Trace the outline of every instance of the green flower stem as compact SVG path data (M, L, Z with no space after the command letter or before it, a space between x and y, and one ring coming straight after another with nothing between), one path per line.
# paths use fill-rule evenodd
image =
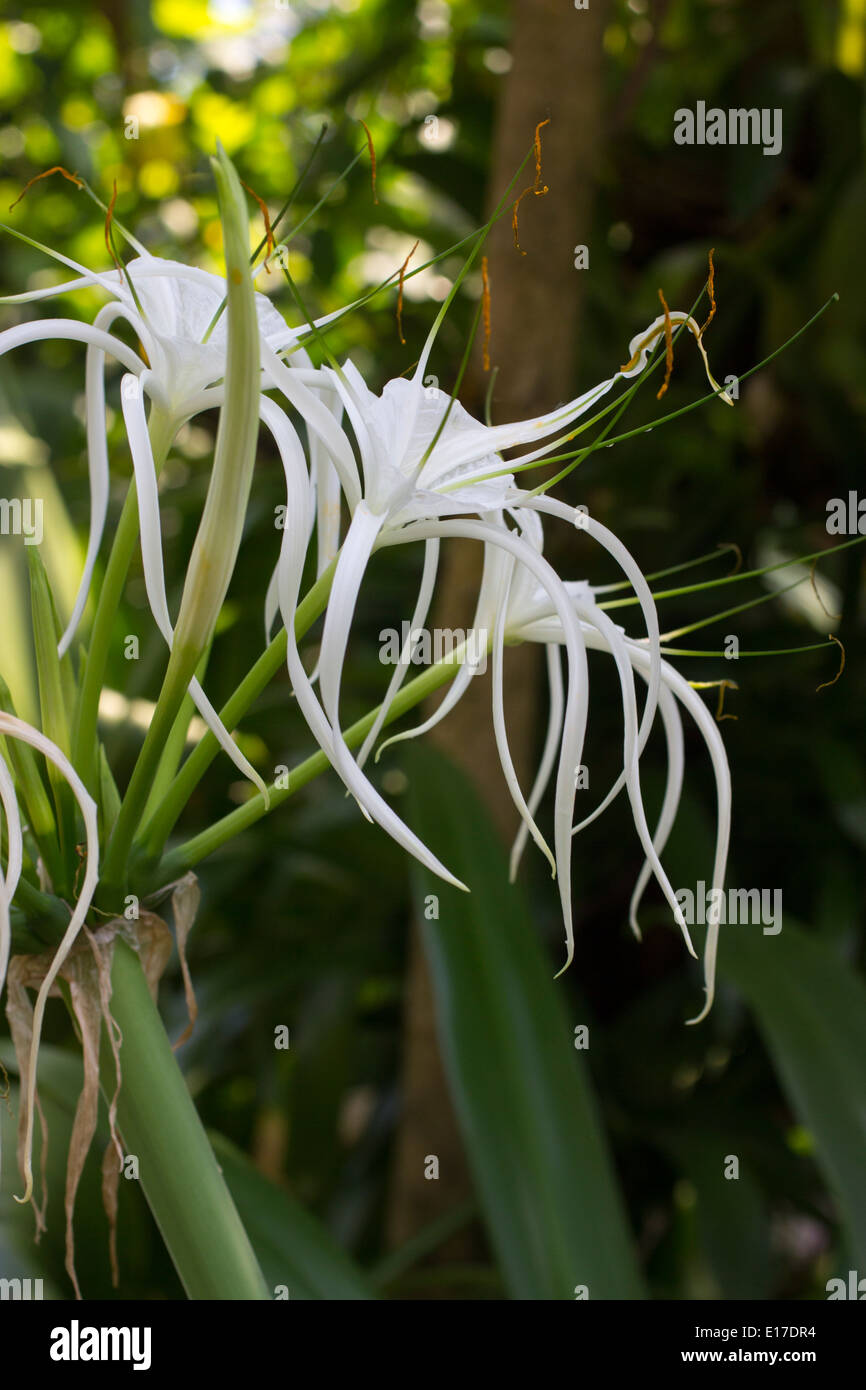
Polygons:
M153 813L176 776L183 757L191 721L197 711L191 696L187 694L184 698L168 739L165 745L146 805L142 814L142 822L146 822ZM209 646L201 659L196 670L196 678L202 686L203 684L210 653Z
M119 520L99 596L82 682L72 742L72 762L91 794L98 794L98 714L99 700L103 687L114 623L138 537L138 506L135 485L132 481ZM175 432L175 423L163 412L152 406L149 421L149 430L157 475L165 461Z
M120 1051L122 1078L118 1101L118 1126L123 1137L125 1154L137 1156L143 1191L190 1300L264 1300L270 1298L264 1279L177 1063L136 953L118 938L113 954L111 1011L122 1036ZM103 1091L110 1098L116 1089L115 1063L110 1048L103 1042L101 1053Z
M127 879L129 855L134 834L140 822L165 747L200 658L200 652L186 643L182 644L175 640L159 697L115 824L102 866L99 900L102 909L119 912Z
M320 751L305 760L290 772L287 787L269 786L270 807L266 807L264 798L258 794L199 834L169 852L162 860L153 888L171 882L260 819L271 810L330 767L329 759ZM384 720L387 726L445 684L458 673L466 643L454 649L450 656L433 665L401 689L392 702ZM343 732L343 737L349 749L359 745L372 727L380 711L378 706Z
M138 839L144 851L139 867L144 871L156 863L179 815L183 811L200 780L219 751L219 744L213 734L208 733L200 741L183 765ZM286 631L282 628L220 711L219 716L226 728L233 729L279 670L285 666L287 646ZM335 559L310 589L296 610L294 629L296 640L300 640L325 609L336 567Z

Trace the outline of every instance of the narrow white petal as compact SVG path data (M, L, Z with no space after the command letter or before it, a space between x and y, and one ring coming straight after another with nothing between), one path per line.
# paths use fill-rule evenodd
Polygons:
M564 705L564 693L561 662L557 643L551 642L546 645L546 656L550 694L548 725L540 763L528 802L530 813L534 816L551 776L562 732ZM522 821L511 851L509 871L510 882L515 882L519 865L528 836L527 822Z
M445 695L432 715L421 724L392 735L379 746L375 758L376 763L392 744L422 736L438 725L457 704L477 672L477 668L472 665L464 658L457 673L448 686Z
M145 369L145 365L135 352L119 339L91 325L68 319L47 319L24 323L0 332L0 355L30 342L54 339L63 339L94 345L111 355L131 372L139 376Z
M418 596L409 626L409 638L401 651L399 660L396 664L385 696L375 720L361 747L357 757L358 766L362 769L377 739L396 695L402 684L410 665L413 643L413 634L423 627L426 621L432 599L439 564L439 541L434 539L425 543L424 560Z
M320 438L338 472L350 509L354 510L360 500L361 491L356 462L347 437L326 405L303 383L292 369L284 365L264 341L261 345L263 368L275 387L281 391L303 418L309 431Z
M88 465L90 493L90 525L84 570L70 620L58 645L58 654L61 658L68 649L83 614L104 529L109 497L109 466L107 445L104 372L105 352L91 343L86 351L86 422ZM103 307L96 316L93 327L105 330L122 312L122 305L114 303Z
M273 626L279 612L279 559L273 569L267 588L264 607L265 639L266 646L271 642Z
M28 1201L32 1193L32 1154L37 1062L44 1012L49 993L85 919L97 885L99 869L98 824L96 805L66 757L58 747L40 732L16 717L0 712L0 734L21 740L41 753L56 766L69 784L84 819L87 849L86 871L71 919L38 992L34 1008L31 1047L25 1084L26 1125L24 1146L25 1192L20 1201Z
M21 874L23 858L23 844L21 824L13 779L4 761L0 756L0 802L3 808L6 823L8 848L6 872L0 879L0 994L5 981L11 946L11 930L9 910Z
M574 950L571 885L571 830L575 793L575 770L581 761L588 709L588 672L583 634L566 588L548 562L528 542L501 526L482 521L460 519L420 522L399 531L383 533L379 544L390 545L433 536L475 539L506 551L523 563L547 593L561 623L568 660L569 674L563 736L557 775L554 814L555 831L554 842L560 899L566 935L566 961L559 974L572 962Z
M594 605L575 603L576 611L586 624L595 627L601 640L602 649L607 650L614 657L621 684L624 723L623 774L627 788L635 826L649 863L684 937L689 952L697 958L685 919L673 888L662 866L648 828L640 790L639 777L637 716L632 667L622 635L605 613Z
M141 552L146 591L155 623L171 651L174 638L174 630L168 608L165 586L158 493L156 473L140 388L134 378L124 377L121 384L121 400L134 471L139 514ZM264 780L241 751L220 719L197 679L193 677L188 686L190 696L209 729L238 770L254 784L267 801L269 794Z
M323 708L330 722L335 766L361 807L399 844L435 874L454 886L467 891L465 885L452 874L395 813L358 767L342 737L339 718L339 701L341 677L351 623L364 573L373 547L381 529L382 519L361 502L355 511L350 527L341 549L327 610L320 652L320 684Z
M665 684L692 716L702 734L712 761L716 786L717 802L717 831L713 871L713 889L721 891L724 885L730 840L732 800L731 775L723 740L717 722L698 693L672 665L663 661L663 672ZM708 1015L714 999L716 966L720 923L711 920L708 925L704 954L705 1004L699 1014L688 1022L695 1025ZM648 669L649 657L647 651L635 646L630 649L632 660L644 670Z
M494 735L502 769L512 800L521 818L522 823L550 864L553 876L556 877L556 860L537 826L532 813L527 805L520 787L508 744L504 704L504 649L508 602L515 562L512 557L500 591L500 605L495 624L492 647L492 710Z
M649 586L638 565L621 541L607 528L586 513L580 513L579 529L587 533L607 550L618 563L635 590L647 629L650 661L647 695L638 736L638 757L642 753L650 734L657 709L661 675L660 638L657 612ZM573 509L554 499L542 497L535 499L527 499L524 505L561 518L574 524L576 515ZM607 795L594 811L572 829L576 835L601 815L627 783L624 770L617 778Z
M684 745L682 723L676 701L670 692L663 675L659 706L665 733L667 749L667 765L665 791L653 842L657 853L661 854L666 844L677 815L682 791L684 768ZM640 932L637 914L643 894L651 876L652 868L650 861L646 859L637 880L630 903L629 918L634 934L640 939Z
M287 525L283 532L280 571L280 604L287 635L287 664L294 692L302 712L319 745L356 799L365 803L364 807L388 833L442 878L460 888L465 888L402 824L355 765L342 739L334 737L334 731L317 698L301 661L294 634L294 621L303 567L305 548L305 531L297 521L304 513L310 485L303 454L293 430L289 436L284 427L287 423L282 416L282 425L276 420L274 432L277 439L285 472L287 493ZM263 403L263 415L269 407L276 408L271 401ZM337 742L346 756L338 755Z

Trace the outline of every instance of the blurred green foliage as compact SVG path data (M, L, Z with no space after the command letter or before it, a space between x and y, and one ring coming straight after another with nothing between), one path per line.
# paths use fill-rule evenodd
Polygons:
M575 389L607 376L632 333L655 315L660 284L670 303L691 303L704 280L708 246L716 247L718 312L708 344L717 376L743 372L793 332L836 290L841 296L813 330L746 384L736 411L708 408L590 459L566 492L616 529L648 572L735 541L751 563L826 547L826 502L862 485L866 340L862 239L866 184L862 154L865 35L861 4L807 0L611 0L604 40L606 127ZM221 270L218 217L206 160L217 136L273 211L293 186L324 123L328 129L292 214L299 221L366 146L359 118L370 124L378 157L378 203L373 202L367 153L292 243L291 270L311 311L330 312L394 269L419 237L419 256L444 250L482 218L496 100L509 68L510 7L502 0L316 0L289 6L232 0L104 3L0 9L0 205L4 210L36 174L57 163L84 175L153 252ZM410 897L408 867L394 845L363 822L334 779L323 779L202 868L203 908L190 951L202 1013L182 1059L203 1117L294 1193L367 1268L383 1255L390 1163L399 1116L400 1029ZM660 906L647 905L641 948L627 933L627 900L641 860L627 808L618 803L576 844L577 956L558 988L571 1015L592 1027L589 1064L649 1291L654 1297L822 1297L825 1281L854 1257L809 1126L818 1112L800 1109L784 1048L810 1050L805 1013L786 1040L764 1020L736 965L706 1026L685 1030L698 980ZM734 629L745 651L818 642L831 625L848 648L844 679L816 695L835 670L834 653L740 661L724 732L734 774L735 816L730 883L782 886L786 907L846 974L863 965L866 822L862 557L857 547L822 565L842 618L836 625L814 604L772 603L699 633L686 644L716 649ZM53 342L4 356L0 373L0 492L39 487L46 500L47 567L60 607L75 593L87 516L82 350ZM248 533L206 683L217 705L262 649L261 594L279 545L272 512L280 500L280 464L263 448ZM413 364L456 258L407 283L402 347L390 295L340 324L330 342L379 384ZM375 562L362 605L344 689L347 720L365 711L382 693L376 634L409 614L418 558L399 551ZM205 489L216 420L204 417L181 434L166 469L162 503L170 605L175 608ZM33 187L7 218L11 225L90 265L107 265L102 221L88 198L57 176ZM700 99L722 106L781 106L786 124L783 153L674 146L671 113ZM119 623L110 683L129 702L154 699L166 658L136 570ZM140 1196L124 1183L121 1209L122 1297L179 1295ZM25 573L4 544L0 556L4 613L0 665L22 711L33 710ZM691 882L709 861L710 777L689 756L687 789L669 852L673 881ZM251 750L289 766L310 748L284 679L276 681L245 725ZM614 780L620 736L613 673L594 666L590 754L595 788ZM111 1296L93 1171L80 1197L80 1273L87 1297ZM62 1290L61 1204L54 1177L52 1240L38 1252L0 1223L0 1273L42 1265ZM57 282L57 266L3 233L2 293ZM199 788L182 828L195 834L239 795L219 761ZM444 386L453 381L477 288L470 281L440 339L436 369ZM133 703L106 735L120 785L127 778L147 709ZM537 932L558 951L558 904L541 868L531 866L527 879ZM109 393L115 506L130 474L114 379ZM695 364L682 353L668 398L674 409L704 390ZM729 603L693 594L663 608L676 628ZM737 1203L717 1180L719 1153L743 1157ZM55 302L50 312L91 315L98 297L85 291ZM662 794L654 742L641 765L651 808ZM163 988L168 1018L178 1024L183 1009L179 972ZM731 675L727 662L689 660L690 679ZM406 780L397 751L379 773L396 796ZM291 318L295 312L276 276L258 282ZM121 636L139 634L141 661L125 663ZM48 1035L74 1050L63 1016L53 1016ZM292 1049L274 1051L274 1027L290 1025ZM0 306L0 328L36 311ZM647 395L628 418L634 424L657 412Z

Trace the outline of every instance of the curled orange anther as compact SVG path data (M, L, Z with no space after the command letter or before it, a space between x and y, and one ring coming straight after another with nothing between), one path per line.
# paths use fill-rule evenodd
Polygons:
M725 692L728 688L737 689L736 683L730 680L721 680L719 683L719 696L715 718L717 722L721 722L726 719L737 720L737 715L723 713Z
M263 199L247 184L241 179L242 185L257 203L261 212L264 224L266 241L266 253L264 264L266 272L270 274L268 260L275 247L275 242L269 212Z
M714 253L714 248L711 248L708 256L709 268L707 286L711 306L709 315L702 327L698 336L700 338L709 326L715 316L717 307L715 298L714 287L714 282L715 272L713 259Z
M54 166L30 179L25 185L18 197L9 207L9 212L21 201L33 184L58 172L66 179L80 188L85 186L83 180L75 173L71 173L62 166Z
M833 634L828 634L828 639L836 644L840 649L840 664L836 675L831 681L825 682L816 687L816 693L823 689L835 685L840 678L845 668L846 656L844 647L840 640Z
M673 368L673 349L672 326L669 307L662 290L659 289L658 294L664 313L664 326L666 353L665 362L665 373L663 383L657 394L657 399L661 399L667 391Z
M482 279L482 310L483 330L484 334L482 351L483 355L483 368L485 372L490 370L490 356L489 351L491 332L491 304L490 285L488 267L488 258L484 256L481 263Z
M743 566L743 559L742 552L738 544L733 542L718 543L717 548L721 550L730 550L734 552L736 557L734 567L730 572L728 577L737 574Z
M550 123L549 117L536 125L534 140L535 162L535 176L534 183L523 190L518 196L513 206L512 217L512 227L515 247L523 256L527 253L520 247L518 228L518 209L521 202L527 194L532 193L537 196L544 196L549 190L547 185L541 185L541 145L540 130Z

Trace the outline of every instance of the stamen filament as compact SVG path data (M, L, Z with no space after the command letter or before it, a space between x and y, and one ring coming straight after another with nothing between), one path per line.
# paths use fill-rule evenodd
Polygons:
M396 314L399 338L402 345L406 345L406 340L403 332L402 319L404 279L406 270L411 259L419 244L417 239L401 266L399 272L399 277L397 307Z

